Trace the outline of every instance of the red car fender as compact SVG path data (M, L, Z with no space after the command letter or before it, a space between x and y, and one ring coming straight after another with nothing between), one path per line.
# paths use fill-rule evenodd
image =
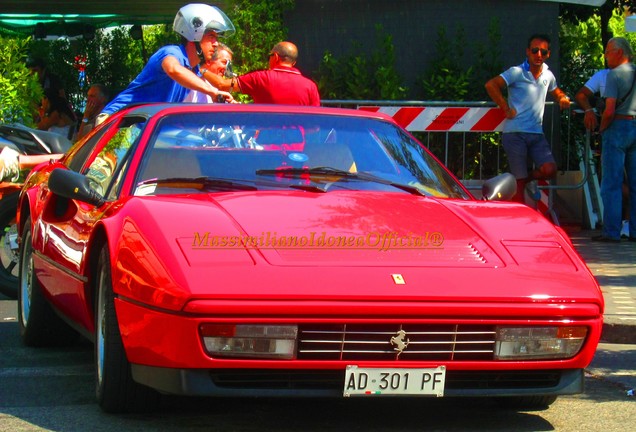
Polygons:
M104 233L109 249L113 289L116 294L145 303L158 304L168 309L181 310L188 293L184 290L187 285L184 275L177 271L178 266L171 265L171 254L176 251L161 242L169 242L159 233L161 227L153 227L151 223L144 224L143 229L134 222L144 218L131 217L130 213L139 211L139 207L129 199L119 203L128 202L127 206L111 207L99 223L89 243L89 250L100 247L96 233L100 231ZM90 252L98 253L97 249Z

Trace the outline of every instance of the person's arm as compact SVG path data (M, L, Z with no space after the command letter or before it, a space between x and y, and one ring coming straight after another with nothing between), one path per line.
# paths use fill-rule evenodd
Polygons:
M507 101L503 94L503 90L507 85L505 80L499 75L488 81L485 85L486 90L488 94L493 101L497 106L505 112L506 118L511 119L516 116L516 110L512 107L509 106Z
M217 88L224 91L231 91L240 92L240 88L238 84L238 80L235 78L228 78L215 74L204 68L202 68L201 71L203 78Z
M94 127L94 120L99 113L103 107L103 105L99 105L93 100L87 101L87 103L81 120L76 139L80 139L89 133ZM90 120L93 119L93 121Z
M20 169L28 169L47 162L60 159L64 154L45 154L43 155L20 155L17 157L18 163Z
M78 140L85 136L94 128L93 124L88 122L84 122L82 118L82 120L80 123L80 127L79 127L76 139Z
M606 100L605 108L602 115L599 130L599 132L602 132L608 128L614 119L615 112L616 106L616 98L609 98L609 96Z
M584 86L575 94L575 99L577 103L584 111L584 123L585 127L589 130L595 130L598 125L598 123L594 109L589 102L590 98L593 94L591 90L588 87Z
M199 77L190 70L181 65L175 57L171 56L166 56L162 62L162 67L166 74L176 82L182 86L211 96L215 99L217 95L221 95L225 98L226 102L234 102L233 98L231 94L225 91L221 91Z
M561 89L557 87L551 93L554 99L559 105L562 110L567 109L569 109L571 103L570 99Z

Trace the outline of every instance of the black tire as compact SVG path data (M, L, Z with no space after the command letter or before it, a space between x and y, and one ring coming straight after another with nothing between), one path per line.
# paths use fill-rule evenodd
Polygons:
M557 400L557 396L551 395L546 395L538 396L524 396L504 397L496 398L497 403L502 407L508 409L531 411L537 411L546 409Z
M17 234L16 217L19 194L19 191L4 197L0 202L0 293L12 299L17 299L17 295L19 283L18 277L19 267L19 251L14 247L17 241Z
M98 403L105 412L112 413L139 412L151 411L159 404L160 394L151 388L136 383L132 378L131 367L126 355L119 328L114 302L108 247L105 245L100 252L95 284L96 299L95 304L95 365L96 395Z
M64 346L72 344L78 340L79 334L70 327L55 313L43 294L42 289L33 270L33 252L30 220L25 226L23 231L20 252L18 303L18 320L22 342L26 345L35 347L48 346Z

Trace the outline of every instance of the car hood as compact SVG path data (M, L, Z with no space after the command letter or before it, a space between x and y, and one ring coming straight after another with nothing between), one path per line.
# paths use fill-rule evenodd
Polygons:
M502 262L481 237L464 222L436 200L399 194L306 193L278 194L274 193L270 195L230 196L219 198L215 202L235 225L237 231L230 233L217 232L213 229L195 232L196 237L187 243L192 245L188 257L200 250L238 246L242 245L253 255L258 254L273 266L367 266L390 265L419 266L425 265L498 266Z
M563 235L539 213L518 204L435 199L399 193L332 192L328 193L262 191L175 197L134 197L126 204L123 218L129 222L121 233L116 267L134 272L147 291L159 288L178 303L189 297L237 298L354 299L451 300L459 297L496 301L522 301L567 298L582 301L599 300L598 286L584 264ZM140 263L149 265L146 271L134 270ZM154 295L136 292L133 297Z

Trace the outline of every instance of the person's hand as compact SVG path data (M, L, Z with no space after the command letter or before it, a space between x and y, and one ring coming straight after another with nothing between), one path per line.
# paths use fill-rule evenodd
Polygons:
M9 181L14 182L18 180L20 172L19 162L18 157L19 157L19 153L9 147L4 147L0 153L0 181Z
M584 116L584 124L587 130L594 131L598 126L598 121L595 112L592 110L586 110Z
M569 97L565 96L564 96L559 99L559 105L561 109L562 110L569 109L571 104Z
M99 115L99 109L97 103L94 101L88 100L90 101L87 101L83 116L85 118L89 119L94 118L98 113Z
M512 119L515 117L516 117L517 112L515 108L509 107L505 112L506 118L508 119Z
M214 99L216 100L218 96L222 96L224 99L225 103L238 103L229 92L222 91L218 90L216 94Z

